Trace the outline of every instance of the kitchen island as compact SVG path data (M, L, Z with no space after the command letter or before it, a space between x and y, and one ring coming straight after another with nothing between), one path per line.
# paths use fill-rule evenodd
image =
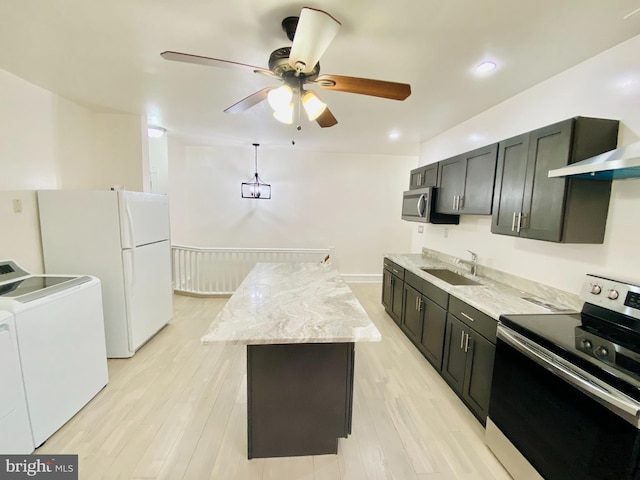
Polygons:
M248 458L329 454L337 453L338 438L346 438L351 432L355 342L382 340L379 332L337 271L327 263L258 263L251 271L214 320L202 339L203 343L247 344Z

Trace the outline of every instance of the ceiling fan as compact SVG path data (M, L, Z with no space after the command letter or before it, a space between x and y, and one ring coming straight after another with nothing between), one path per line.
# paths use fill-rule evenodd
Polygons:
M266 87L250 95L224 110L227 113L241 113L267 99L274 112L274 117L284 123L293 123L294 111L304 108L310 121L315 121L322 127L330 127L338 123L336 119L315 91L304 89L305 85L317 86L321 89L360 94L403 101L411 94L411 88L409 84L346 76L320 74L319 60L337 33L341 24L327 12L309 7L303 7L299 17L287 17L282 22L282 28L293 43L291 47L278 48L270 54L268 69L231 61L171 51L161 53L162 57L167 60L211 66L245 70L275 78L283 82L281 87L272 86Z

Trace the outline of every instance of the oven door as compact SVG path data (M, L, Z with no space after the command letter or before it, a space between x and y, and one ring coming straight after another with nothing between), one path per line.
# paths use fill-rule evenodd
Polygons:
M499 324L487 427L487 444L517 480L524 478L537 478L536 473L548 480L573 479L590 480L639 480L640 440L638 425L639 403L617 391L600 380L503 325ZM522 454L530 468L514 460L514 454Z

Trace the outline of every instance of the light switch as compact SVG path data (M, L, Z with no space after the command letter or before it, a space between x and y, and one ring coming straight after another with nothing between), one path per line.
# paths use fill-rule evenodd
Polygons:
M424 226L418 226L418 233L423 233L424 231Z
M22 200L20 199L14 199L13 202L13 212L16 213L22 213Z

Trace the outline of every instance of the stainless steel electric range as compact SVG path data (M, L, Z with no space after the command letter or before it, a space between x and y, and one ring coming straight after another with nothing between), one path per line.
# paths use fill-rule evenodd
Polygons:
M496 354L486 435L487 444L515 479L580 480L640 480L640 286L593 275L587 275L580 298L585 302L580 314L542 315L510 315L501 317L497 337Z

